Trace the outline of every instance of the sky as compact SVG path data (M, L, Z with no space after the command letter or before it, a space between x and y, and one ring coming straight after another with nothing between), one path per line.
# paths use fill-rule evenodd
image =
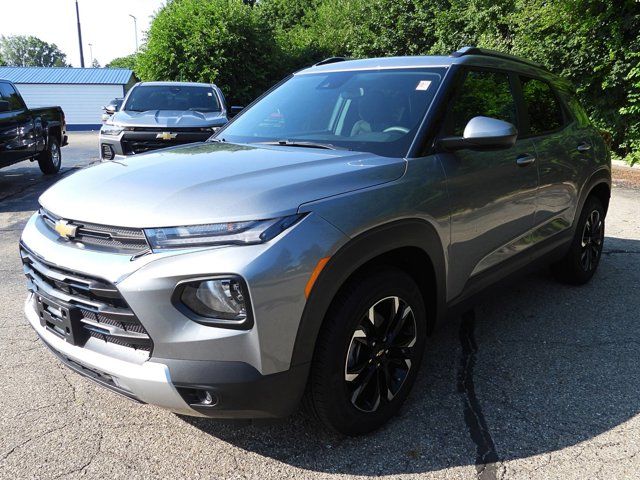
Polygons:
M87 67L91 65L90 50L102 67L114 58L128 55L136 51L134 22L129 14L137 17L138 40L141 45L145 33L148 29L152 15L164 4L165 0L78 0L80 16L85 63ZM0 35L33 35L49 43L54 43L66 54L68 63L75 67L80 67L80 62L75 5L75 0L3 0L0 16Z

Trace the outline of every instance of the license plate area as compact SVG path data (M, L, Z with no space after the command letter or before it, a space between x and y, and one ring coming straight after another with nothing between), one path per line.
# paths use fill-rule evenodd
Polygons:
M87 333L81 324L82 315L79 308L70 306L66 306L54 301L37 294L35 296L37 310L41 325L51 332L73 345L83 345L87 338Z

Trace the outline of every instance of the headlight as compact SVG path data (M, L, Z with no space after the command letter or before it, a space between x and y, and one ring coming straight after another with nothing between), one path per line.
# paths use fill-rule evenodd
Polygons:
M177 292L180 302L196 315L194 319L200 323L209 324L243 324L247 318L247 305L248 299L243 282L238 277L231 277L189 282L179 285Z
M150 246L154 250L158 250L174 248L183 248L220 245L242 245L263 243L270 240L297 222L303 215L293 215L287 217L265 220L224 223L190 226L154 228L144 230Z
M116 136L123 132L123 127L112 125L104 124L101 129L101 134L106 135Z

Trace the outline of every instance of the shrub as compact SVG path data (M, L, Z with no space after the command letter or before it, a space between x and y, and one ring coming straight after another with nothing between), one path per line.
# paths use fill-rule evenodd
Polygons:
M252 8L239 0L172 0L158 11L151 25L145 46L139 55L136 72L142 80L169 80L207 82L215 83L220 87L231 102L247 103L273 83L278 61L274 38L271 29L261 21Z

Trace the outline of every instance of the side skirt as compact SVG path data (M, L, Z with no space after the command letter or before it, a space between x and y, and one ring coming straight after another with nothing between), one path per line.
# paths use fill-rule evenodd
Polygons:
M461 294L447 303L447 318L461 314L481 301L488 292L495 290L519 277L555 262L563 258L569 249L573 236L573 229L568 229L524 251L517 255L470 278Z

